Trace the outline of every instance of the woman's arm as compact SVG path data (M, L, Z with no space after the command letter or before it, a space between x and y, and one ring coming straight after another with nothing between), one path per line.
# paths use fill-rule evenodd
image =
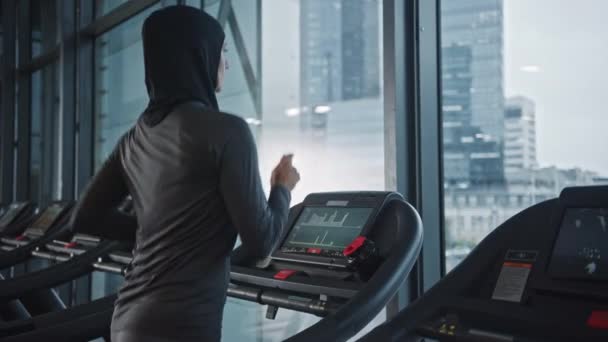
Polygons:
M84 233L112 240L119 240L134 241L137 224L136 217L120 211L117 208L124 200L128 193L128 189L126 185L119 156L119 150L118 145L91 181L73 210L70 223L74 233Z
M287 221L291 197L289 189L282 185L273 186L267 201L260 180L256 146L248 126L244 121L240 120L238 128L231 137L224 149L221 160L220 173L220 191L232 223L238 231L242 242L242 246L248 255L255 257L265 257L269 255L282 235L284 227Z

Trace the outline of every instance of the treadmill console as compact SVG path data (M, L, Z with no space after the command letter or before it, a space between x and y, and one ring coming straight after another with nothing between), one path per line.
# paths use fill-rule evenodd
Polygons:
M549 266L549 274L555 278L601 280L608 280L608 208L566 208L564 215L559 226L559 230Z
M43 236L63 218L71 206L71 202L55 202L50 205L41 213L37 216L33 223L28 226L22 233L16 232L0 239L1 242L0 249L6 251L10 251L19 246L23 246L27 245L32 241Z
M379 212L388 201L395 198L396 193L376 192L353 193L319 193L309 195L290 219L287 231L280 245L272 255L272 259L307 264L322 265L339 268L346 268L350 263L349 257L343 252L359 237L366 237L370 235Z
M565 188L558 198L537 204L512 217L492 232L455 268L418 300L397 315L395 319L366 336L365 341L388 340L414 340L418 337L433 338L443 341L608 341L608 220L608 186Z
M29 235L42 236L61 218L63 213L68 209L66 203L61 202L57 202L52 204L48 206L32 224L25 230L24 235Z
M31 205L26 202L20 202L18 203L14 203L10 205L7 209L5 213L0 219L0 230L2 230L8 226L16 221L21 215Z

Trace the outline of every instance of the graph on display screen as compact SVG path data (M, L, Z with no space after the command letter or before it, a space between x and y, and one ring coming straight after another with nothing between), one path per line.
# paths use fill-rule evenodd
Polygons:
M373 208L347 208L325 207L305 207L282 247L294 247L317 248L327 250L342 250L347 246L358 236L368 220Z

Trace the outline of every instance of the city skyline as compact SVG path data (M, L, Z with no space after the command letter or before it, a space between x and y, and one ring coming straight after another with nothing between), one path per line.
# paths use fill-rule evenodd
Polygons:
M551 28L562 23L560 13L575 13L574 8L581 10L576 4L560 1L560 6L553 6L557 12L546 13L546 8L553 2L545 0L531 3L519 0L505 0L504 5L504 98L523 95L536 103L537 159L540 167L557 166L561 168L579 168L596 172L604 176L608 175L608 159L597 158L597 147L608 146L608 135L602 134L601 127L608 127L608 116L598 109L592 112L593 107L597 107L601 89L599 77L592 93L580 92L570 96L550 91L555 83L554 79L572 79L568 66L573 53L568 51L567 41L559 45L559 39L551 36L566 37L583 37L581 31L601 32L602 21L594 20L588 21L586 14L592 6L583 6L584 13L576 17L577 27L576 32L567 32L575 25L569 24L562 29L568 34L555 34ZM278 27L279 22L284 26L284 30L264 30L264 46L279 54L275 59L265 54L263 70L265 87L272 85L271 92L265 91L263 96L276 98L276 94L285 94L290 101L279 101L290 105L281 107L268 102L265 107L282 115L285 110L297 106L298 102L299 78L296 74L299 60L299 20L288 21L285 16L276 16L276 12L283 12L288 8L290 13L298 13L299 1L264 2L263 11L265 18L277 18L263 22L265 26ZM541 46L557 40L557 51L565 51L551 66L529 55L540 48L529 48L537 43ZM608 56L608 43L604 43L601 54L594 56L592 66L583 62L576 64L586 70L578 73L586 79L595 77L599 69L601 75L608 74L597 67L598 60ZM281 87L284 72L290 73L291 87ZM608 2L602 5L601 1L586 0L586 2L608 9ZM276 42L289 42L288 49L276 49ZM591 42L599 40L606 42L608 38L593 37L587 33ZM581 105L579 95L596 101L588 100L586 104ZM548 60L555 59L556 53L545 56ZM591 18L596 18L600 15L594 12ZM589 50L592 43L584 43ZM539 11L545 8L542 17ZM587 53L578 58L585 58Z
M552 37L557 34L549 30L563 30L566 26L554 20L534 20L538 17L547 17L548 2L542 9L508 0L443 0L442 5L442 79L443 113L444 203L446 258L446 267L449 271L464 258L472 248L498 225L526 207L556 196L564 187L597 184L606 181L607 170L602 167L594 150L603 143L599 128L586 130L586 135L578 136L573 131L594 121L578 116L571 125L563 125L573 118L572 110L582 111L581 98L594 101L569 71L567 58L571 58L568 42ZM538 48L539 40L551 42L554 53L544 59L539 57L543 50ZM570 153L588 154L585 158L579 160L563 153L573 147ZM544 66L556 61L563 65L545 72ZM593 141L584 153L579 153L580 147L589 141ZM522 43L527 35L537 38L527 45ZM537 15L528 17L529 22L520 23L531 12ZM602 113L595 105L591 113ZM580 21L578 29L586 24Z
M471 49L472 59L471 71L473 75L469 108L461 115L472 117L472 124L481 126L485 134L489 131L475 116L476 84L494 85L492 89L498 89L497 80L504 78L503 100L520 96L529 98L536 106L536 141L538 168L555 166L564 169L578 169L592 171L604 176L608 175L608 160L598 157L595 151L599 148L608 146L608 136L601 131L608 123L608 116L604 115L599 104L602 88L601 76L608 73L598 66L608 55L608 40L584 33L601 31L597 11L593 11L599 1L587 0L582 9L574 3L556 7L548 16L546 9L555 2L541 1L533 3L517 0L499 0L470 2L462 3L444 0L442 16L443 64L455 53L463 55L464 51L444 50L459 43L461 47ZM483 63L502 66L503 78L497 69L494 75L483 76L490 68L484 64L483 69L475 66ZM443 81L444 104L452 104L449 96L445 95L446 86L454 85L454 80ZM492 37L499 43L502 31L504 45L501 50L492 45ZM502 112L498 109L487 110L482 114L495 119L497 113ZM577 13L570 16L569 24L564 24L562 19L566 13ZM501 25L502 29L489 34L484 33L492 30L492 25ZM444 119L450 120L450 113L444 111ZM489 59L488 51L499 51ZM608 3L600 6L608 10ZM463 12L466 7L472 11Z

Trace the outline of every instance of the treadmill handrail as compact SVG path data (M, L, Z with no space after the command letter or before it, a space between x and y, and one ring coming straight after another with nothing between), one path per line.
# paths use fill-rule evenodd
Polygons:
M53 287L77 278L89 272L93 269L93 264L98 258L124 246L124 242L111 241L101 242L99 246L69 260L38 271L28 273L18 277L5 280L0 283L0 299L5 300L18 298L25 293L36 290L46 288Z
M52 240L58 239L69 233L70 235L70 228L68 225L69 213L71 212L71 208L63 213L61 218L54 222L45 235L39 237L22 246L16 246L12 251L2 251L0 254L0 269L7 268L23 262L31 257L33 251L45 245Z
M21 321L13 321L0 323L0 340L5 341L17 342L15 341L68 340L73 341L88 340L108 334L110 331L110 326L116 295L111 295L93 301L86 304L67 308L61 311L51 312Z
M417 261L423 243L423 228L420 216L410 204L401 200L393 200L387 204L386 210L395 209L398 231L390 254L359 293L345 304L334 314L330 315L308 328L286 340L291 342L308 341L314 340L319 341L345 341L353 336L367 325L371 317L375 317L404 282Z

